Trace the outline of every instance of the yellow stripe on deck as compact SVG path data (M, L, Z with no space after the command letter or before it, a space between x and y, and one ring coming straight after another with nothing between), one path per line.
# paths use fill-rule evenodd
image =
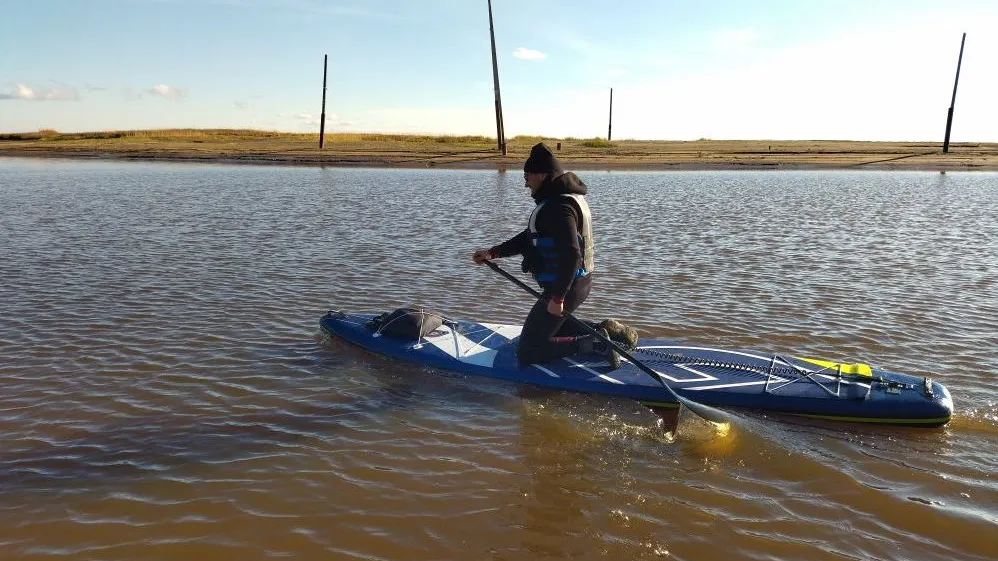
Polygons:
M826 368L833 370L837 372L840 366L842 374L848 374L864 376L872 376L872 369L869 364L861 363L840 363L832 361L801 357L795 357L801 360Z

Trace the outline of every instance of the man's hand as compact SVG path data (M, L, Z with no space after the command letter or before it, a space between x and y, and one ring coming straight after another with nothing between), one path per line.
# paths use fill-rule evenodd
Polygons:
M489 249L479 249L474 252L472 258L473 262L477 264L483 264L485 261L493 259L492 254Z
M564 299L550 298L548 303L547 308L548 313L554 316L562 316L564 313Z

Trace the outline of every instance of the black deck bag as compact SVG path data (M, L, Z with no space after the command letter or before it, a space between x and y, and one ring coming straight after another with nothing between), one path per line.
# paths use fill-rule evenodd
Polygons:
M417 342L422 337L438 328L445 323L450 323L444 316L436 312L422 308L399 308L392 312L378 315L366 324L368 328L380 334Z

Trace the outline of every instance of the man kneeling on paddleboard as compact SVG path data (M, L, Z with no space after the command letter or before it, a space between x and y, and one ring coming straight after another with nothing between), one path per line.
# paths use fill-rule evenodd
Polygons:
M525 183L536 203L528 222L528 227L514 237L488 249L477 249L472 258L478 265L494 259L518 255L523 255L523 271L531 273L543 292L525 319L517 350L517 358L521 365L546 362L575 354L602 354L614 369L620 365L620 359L612 346L566 321L566 313L571 313L584 302L590 293L594 263L594 249L591 213L586 199L587 187L574 173L564 171L559 161L544 143L534 145L524 165ZM611 319L594 326L605 335L627 348L633 348L637 340L637 332Z

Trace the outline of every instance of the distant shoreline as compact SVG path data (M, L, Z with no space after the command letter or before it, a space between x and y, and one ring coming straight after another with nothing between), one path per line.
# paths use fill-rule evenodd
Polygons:
M953 143L945 155L940 144L909 142L733 140L662 141L521 137L507 140L507 155L498 151L495 139L476 137L338 133L326 135L323 149L318 149L318 135L236 130L175 129L147 131L118 131L62 134L51 131L23 134L0 134L0 157L62 158L96 160L121 160L227 164L407 168L488 169L519 172L532 144L542 141L551 146L567 169L586 170L756 170L855 169L953 171L998 171L998 143Z
M107 152L23 151L0 149L0 158L24 158L62 160L119 161L233 165L330 167L435 169L478 169L515 172L520 172L517 163L498 160L447 162L441 163L391 162L376 157L340 159L334 156L313 159L296 157L255 157L251 156L150 154L143 155ZM971 171L998 172L998 163L962 163L928 162L849 164L829 162L825 163L816 158L809 162L782 162L773 160L762 163L715 160L709 163L691 162L631 162L627 161L599 162L576 162L563 158L564 167L570 171L682 171L787 170L840 170L853 169L909 171Z

